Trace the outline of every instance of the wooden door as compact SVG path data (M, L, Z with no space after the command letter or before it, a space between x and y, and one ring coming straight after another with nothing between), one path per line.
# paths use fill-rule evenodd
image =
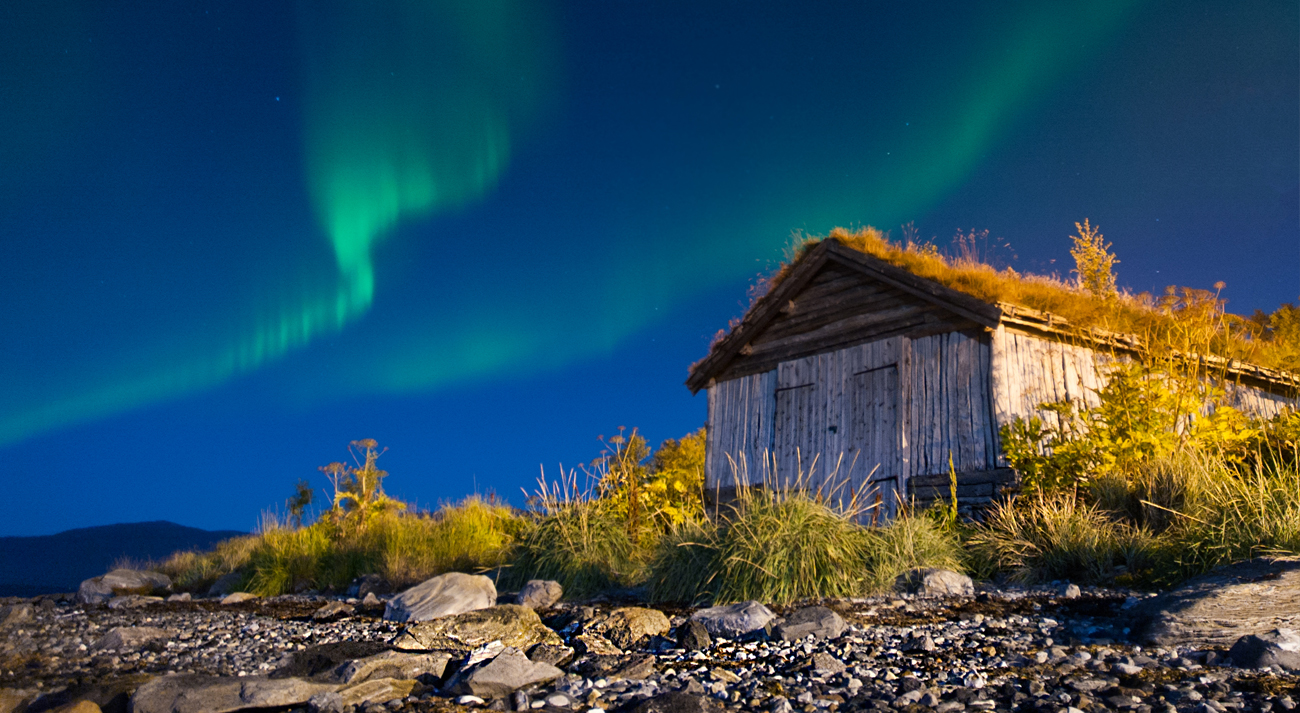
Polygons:
M813 432L815 385L804 384L776 389L774 426L774 457L776 470L773 485L781 487L792 487L805 476L814 457Z
M898 501L906 486L900 477L899 377L897 365L889 365L857 373L853 377L850 400L849 447L850 453L847 457L852 463L851 479L860 505L871 507L864 519L883 522L894 517L898 509Z

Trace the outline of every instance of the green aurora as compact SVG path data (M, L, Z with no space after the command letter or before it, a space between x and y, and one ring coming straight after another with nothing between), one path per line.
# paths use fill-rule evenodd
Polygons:
M199 391L275 362L323 337L364 330L366 348L308 370L312 383L324 377L355 392L411 393L503 371L546 368L606 352L657 318L655 307L676 305L704 288L753 275L754 259L774 256L791 229L867 222L888 226L909 220L962 182L989 151L1007 139L1006 128L1064 73L1084 63L1122 29L1136 2L1084 3L1073 9L1034 5L1014 23L987 20L988 56L914 67L894 85L897 95L814 119L821 139L811 150L802 137L779 132L720 142L678 187L714 208L696 213L667 240L663 224L646 222L635 209L600 229L618 239L556 258L601 265L577 284L540 281L522 307L515 297L409 307L399 318L371 311L387 289L404 289L378 281L376 249L383 240L485 200L508 171L513 151L561 93L557 40L545 8L524 0L482 0L470 3L393 0L363 3L301 2L298 13L304 92L302 135L305 185L337 272L305 275L291 298L282 294L247 314L224 315L224 345L170 334L166 360L136 358L124 353L110 370L54 375L50 386L10 391L0 417L0 447L38 434ZM534 265L503 266L501 280L526 280ZM849 85L843 91L872 98L871 87ZM755 167L742 178L729 175L735 164ZM424 239L439 240L435 229L423 230Z

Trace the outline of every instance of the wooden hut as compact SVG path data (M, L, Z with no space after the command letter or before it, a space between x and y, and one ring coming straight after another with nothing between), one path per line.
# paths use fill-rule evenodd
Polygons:
M708 389L706 488L716 495L739 483L785 482L802 474L802 488L823 488L829 475L879 504L876 511L892 517L902 497L924 504L950 492L950 466L956 472L958 499L963 506L984 506L1016 480L1001 454L998 429L1017 418L1041 414L1039 404L1069 399L1095 404L1107 361L1134 352L1141 343L1127 335L1077 329L1052 315L1005 303L990 304L828 238L806 253L771 292L755 303L740 323L692 368L687 385L693 392ZM1270 416L1297 404L1295 378L1285 372L1217 359L1232 405L1249 415Z

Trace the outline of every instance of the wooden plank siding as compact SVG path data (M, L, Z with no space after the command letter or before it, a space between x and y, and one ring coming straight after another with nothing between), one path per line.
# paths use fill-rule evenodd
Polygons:
M799 482L802 488L866 493L870 503L879 492L881 513L893 515L911 477L949 473L950 461L959 473L986 471L995 466L996 438L989 388L990 339L982 333L951 332L914 339L897 336L779 363L771 387L771 455L773 471L763 473L777 485ZM715 383L709 390L709 451L706 457L706 481L710 487L725 486L732 476L731 462L766 462L749 435L767 401L756 398L753 388L762 388L754 375Z
M750 484L763 482L768 470L767 464L772 448L776 374L775 370L767 372L716 383L708 388L708 417L705 460L706 484L710 489L730 486L737 482Z
M1051 424L1059 425L1057 414L1039 408L1040 404L1069 400L1091 407L1099 404L1098 392L1104 385L1108 368L1117 360L1129 358L1054 339L1048 339L1000 326L991 336L991 390L996 426L993 431L996 437L997 428L1012 423L1016 417L1027 419L1036 416ZM1269 418L1288 408L1296 408L1297 400L1258 387L1228 382L1225 386L1227 404L1250 416ZM995 441L993 452L998 453L999 465L1005 465Z

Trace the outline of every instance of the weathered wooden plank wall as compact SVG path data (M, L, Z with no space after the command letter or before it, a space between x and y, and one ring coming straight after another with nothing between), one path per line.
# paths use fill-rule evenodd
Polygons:
M771 371L716 383L708 388L708 420L706 450L706 486L710 488L732 486L737 480L748 483L762 482L767 472L765 466L772 448L773 422L775 407L776 373Z
M1277 415L1286 409L1294 410L1300 407L1300 399L1288 397L1276 394L1251 386L1230 383L1225 386L1225 395L1227 404L1246 414L1266 418L1270 418Z
M1122 357L1076 345L1043 338L1000 327L992 335L991 351L991 389L996 425L992 432L1020 417L1027 419L1035 415L1052 425L1059 425L1057 414L1039 408L1040 404L1070 400L1092 407L1099 403L1098 392L1104 385L1109 366ZM1268 392L1260 388L1230 383L1225 386L1228 404L1250 416L1271 417L1288 407L1297 408L1297 400Z

